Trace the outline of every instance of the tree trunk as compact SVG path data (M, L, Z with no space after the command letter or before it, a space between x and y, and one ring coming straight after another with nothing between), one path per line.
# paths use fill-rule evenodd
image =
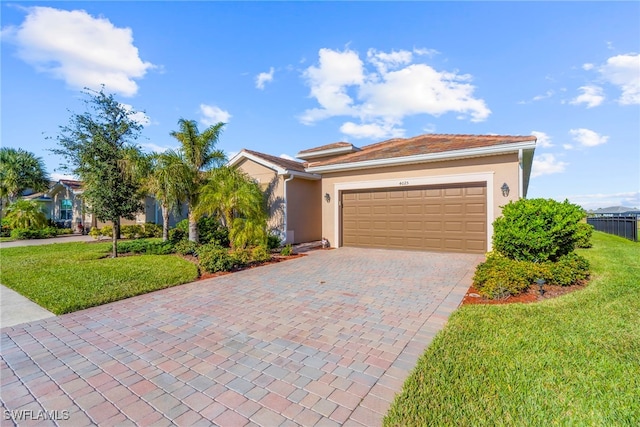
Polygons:
M167 242L169 235L169 219L170 213L168 208L166 205L162 205L161 210L162 208L163 226L163 232L162 237L163 241Z
M193 212L191 207L189 207L188 215L189 229L189 241L192 241L198 243L199 239L197 225L197 220L195 215Z
M112 222L113 226L112 235L112 258L116 258L118 253L117 252L117 241L119 237L120 231L120 219L116 219L118 220Z

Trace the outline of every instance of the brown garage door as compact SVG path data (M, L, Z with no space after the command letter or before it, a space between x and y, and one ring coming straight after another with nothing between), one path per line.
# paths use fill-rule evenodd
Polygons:
M349 246L479 253L484 253L487 248L487 239L486 182L448 185L365 190L351 190L342 192L342 246Z

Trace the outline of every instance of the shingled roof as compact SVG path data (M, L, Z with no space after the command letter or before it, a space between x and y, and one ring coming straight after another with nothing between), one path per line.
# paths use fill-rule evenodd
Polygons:
M244 149L241 151L252 155L260 158L275 165L287 170L301 172L305 172L306 163L301 162L294 160L287 159L280 157L274 156L259 152L254 151L252 150Z
M395 138L362 147L359 151L316 162L309 163L309 167L325 166L404 157L423 155L478 148L485 148L502 145L523 142L536 142L536 136L475 135L441 134L427 134L409 138Z

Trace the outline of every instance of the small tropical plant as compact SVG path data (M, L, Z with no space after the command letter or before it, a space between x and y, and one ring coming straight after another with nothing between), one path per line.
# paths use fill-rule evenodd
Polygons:
M39 229L47 226L47 220L41 204L35 201L20 199L6 207L6 216L2 223L13 229L19 228L26 229Z
M282 256L289 256L293 254L293 249L291 244L288 244L282 248L281 253Z

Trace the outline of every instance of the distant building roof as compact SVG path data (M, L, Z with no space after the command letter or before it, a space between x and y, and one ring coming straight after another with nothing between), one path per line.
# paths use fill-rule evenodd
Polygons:
M640 209L636 208L627 207L621 206L611 206L613 207L600 208L592 212L595 214L623 214L640 213Z

